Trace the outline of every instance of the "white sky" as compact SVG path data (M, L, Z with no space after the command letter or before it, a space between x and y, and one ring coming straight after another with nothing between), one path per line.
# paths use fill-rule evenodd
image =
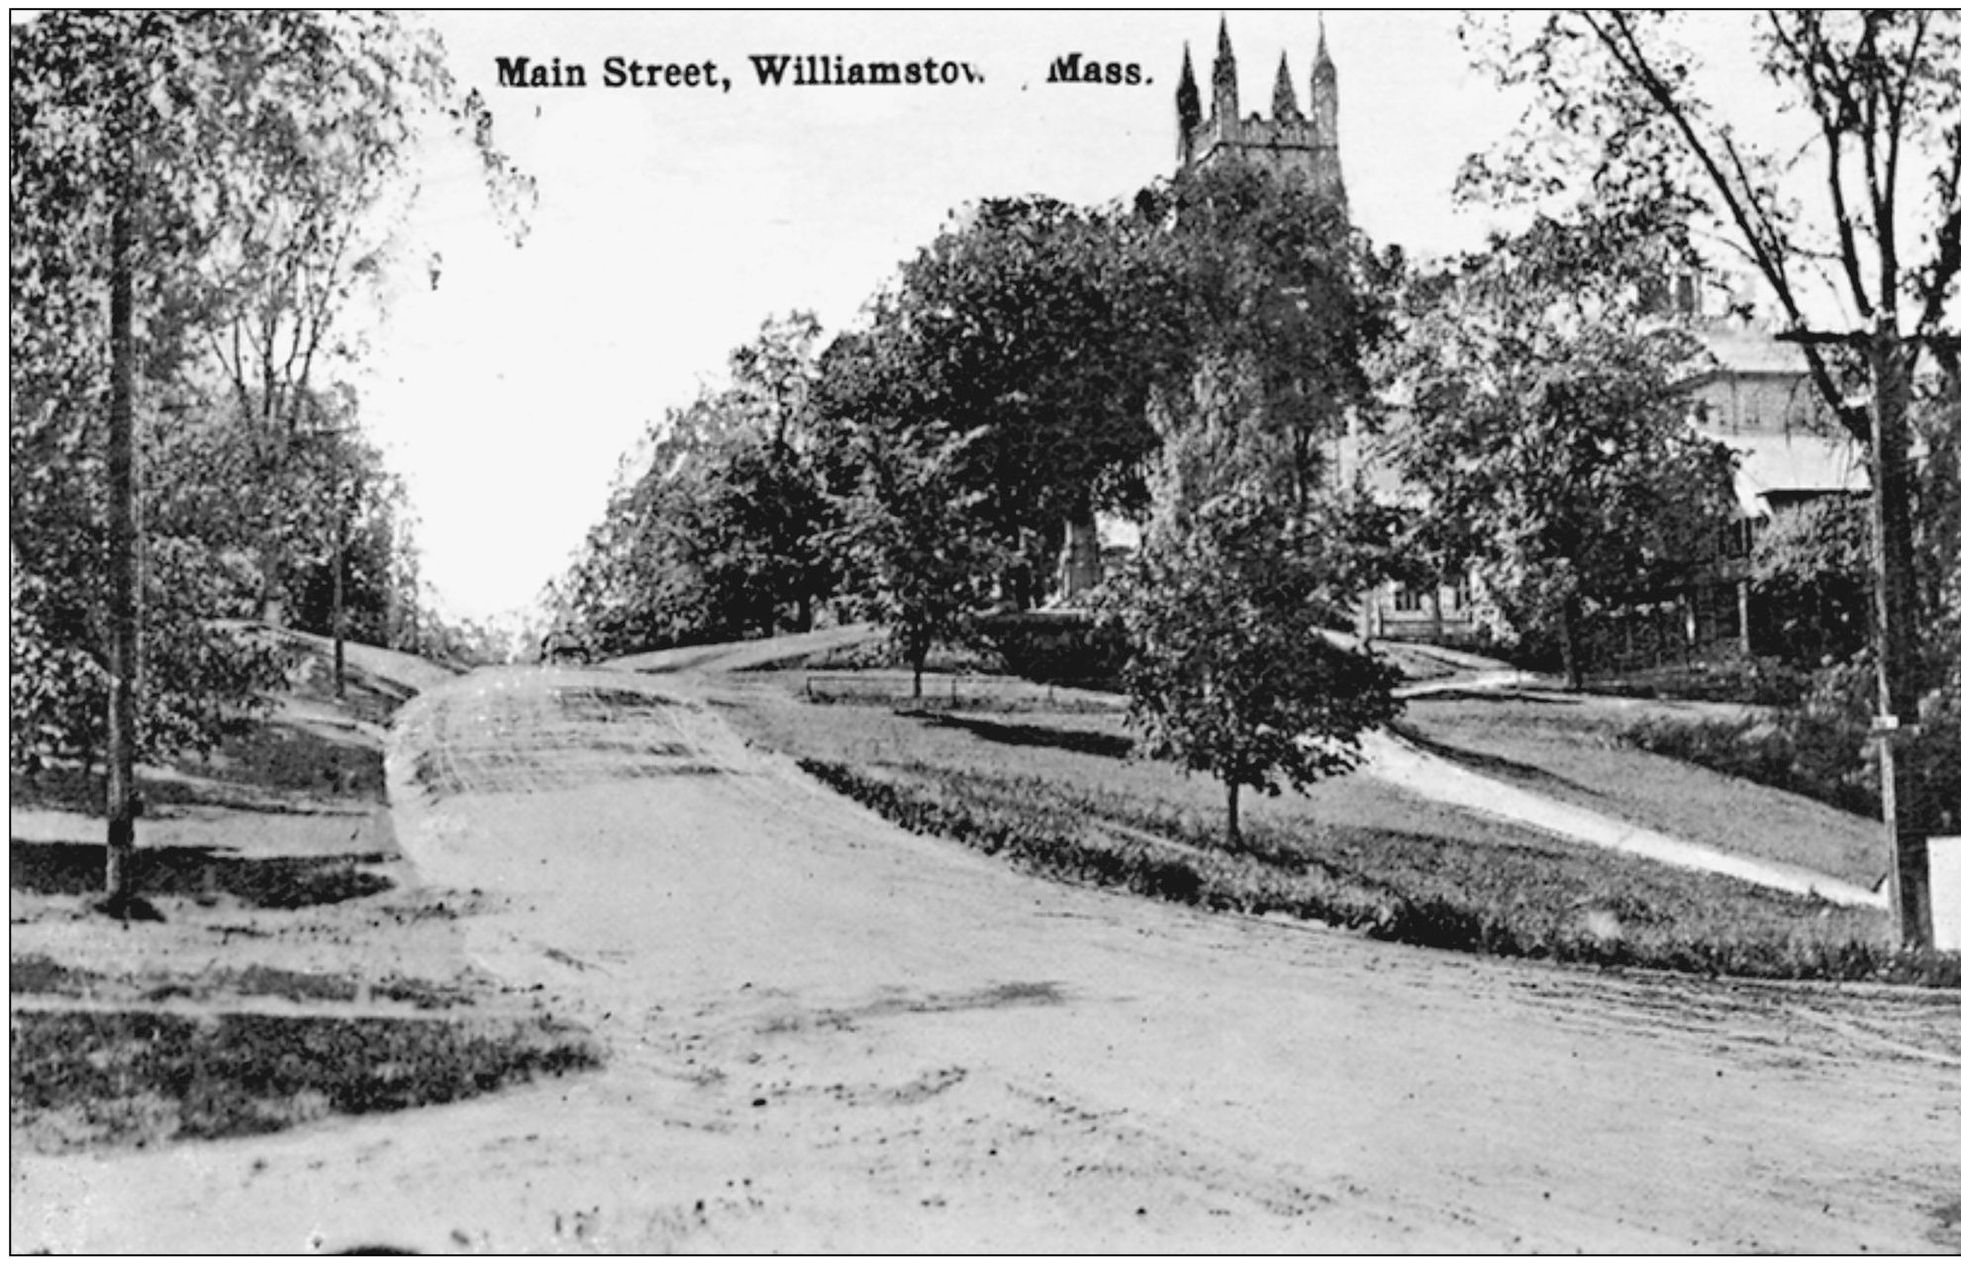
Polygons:
M363 385L364 417L413 495L425 573L454 614L482 617L530 603L598 518L615 465L649 421L690 400L770 315L808 307L830 332L854 323L861 304L962 204L978 197L1040 193L1087 204L1127 198L1175 162L1173 91L1187 40L1208 108L1217 11L1173 13L973 14L447 14L434 17L461 86L481 88L497 118L496 140L539 184L540 201L522 250L500 238L465 166L432 170L420 227L444 256L440 286L403 282L373 348ZM1340 76L1342 156L1354 219L1378 242L1440 252L1477 244L1487 221L1455 212L1448 192L1462 158L1495 142L1515 116L1468 68L1449 13L1329 13L1324 20ZM828 53L855 60L965 60L986 76L980 87L759 88L747 58L757 53ZM1278 55L1284 46L1304 105L1316 41L1314 13L1230 14L1243 110L1268 113ZM601 62L610 55L645 61L715 61L732 90L602 88ZM1049 59L1077 50L1096 60L1138 61L1152 82L1136 87L1046 84ZM498 88L495 55L585 63L586 89Z

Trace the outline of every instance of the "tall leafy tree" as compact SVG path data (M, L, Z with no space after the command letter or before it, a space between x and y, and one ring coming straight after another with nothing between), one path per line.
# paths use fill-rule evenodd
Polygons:
M827 539L846 596L884 625L913 674L913 696L921 694L924 667L933 645L958 636L970 615L982 607L1001 555L987 518L988 496L981 448L989 434L986 429L960 430L937 413L930 389L909 373L909 348L896 345L891 322L876 322L871 332L839 338L825 354L819 406L831 433L837 482L832 488L838 524Z
M906 265L888 302L878 309L880 353L913 382L914 406L969 440L965 462L984 497L975 507L1001 552L1004 597L1024 608L1046 594L1048 570L1067 529L1094 534L1094 509L1141 507L1140 462L1156 442L1143 415L1146 395L1175 318L1155 227L1123 211L1081 209L1046 198L988 199L973 206Z
M1424 527L1429 545L1451 568L1475 562L1516 624L1529 634L1556 634L1568 683L1578 688L1584 679L1587 612L1667 589L1702 560L1724 517L1730 490L1728 455L1692 429L1690 405L1676 385L1700 348L1677 327L1640 318L1636 295L1610 270L1596 269L1598 237L1543 221L1534 229L1457 268L1444 287L1424 287L1391 365L1408 402L1385 447L1402 474L1425 492Z
M728 383L669 413L623 461L605 512L589 534L563 588L561 617L582 627L602 649L617 652L809 629L817 605L834 586L834 566L821 544L832 514L820 487L822 453L813 412L818 325L806 312L766 322L756 339L730 353Z
M1176 335L1160 362L1157 380L1184 387L1205 357L1244 358L1256 376L1263 425L1286 452L1284 494L1304 505L1323 491L1326 442L1341 433L1351 412L1370 408L1370 384L1364 368L1365 353L1389 331L1376 259L1348 223L1344 205L1299 180L1283 177L1245 160L1230 158L1182 172L1166 186L1146 192L1142 208L1161 222L1175 314L1170 323Z
M305 370L344 291L322 259L342 259L352 276L361 266L342 235L375 200L349 191L401 179L426 122L445 122L472 133L499 191L521 198L522 183L495 152L481 104L457 100L436 42L391 16L295 13L51 11L11 27L11 453L36 461L62 451L100 453L101 495L81 500L97 508L72 536L44 539L43 523L59 519L37 495L49 481L30 478L12 506L23 592L60 610L107 608L95 628L68 616L17 623L15 670L77 673L31 686L37 696L61 696L98 681L107 694L109 881L113 903L128 897L136 751L145 699L175 699L177 714L203 714L203 675L146 671L139 634L149 631L153 656L196 644L215 662L236 656L194 615L170 629L154 626L139 562L137 436L162 405L161 392L195 387L194 361L226 326L262 334L257 380L287 387L286 401L307 399ZM297 311L312 323L279 325L268 313ZM201 585L172 584L173 597L208 591ZM152 549L154 571L178 550Z
M1929 424L1912 400L1917 367L1930 356L1949 383L1961 377L1961 344L1949 321L1961 268L1961 17L1944 10L1766 11L1749 19L1754 88L1778 107L1774 127L1755 127L1720 107L1716 77L1690 45L1688 23L1701 23L1705 47L1718 14L1567 10L1479 29L1484 62L1503 83L1529 89L1531 105L1513 144L1467 169L1465 187L1476 194L1569 195L1573 189L1610 210L1660 205L1711 233L1767 285L1773 312L1803 348L1812 384L1843 426L1868 447L1872 469L1878 710L1912 728L1930 678L1922 637L1929 602L1945 601L1945 576L1929 576L1913 536L1928 487L1915 457L1914 426ZM1925 846L1911 740L1882 742L1882 781L1896 782L1887 815L1894 837L1896 921L1904 941L1923 944L1931 937ZM1927 450L1938 451L1937 436L1920 435Z

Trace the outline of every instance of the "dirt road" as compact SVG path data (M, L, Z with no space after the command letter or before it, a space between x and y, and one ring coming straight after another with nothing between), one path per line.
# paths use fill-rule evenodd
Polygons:
M320 1125L277 1137L81 1161L17 1160L57 1250L288 1250L382 1244L422 1250L1616 1250L1910 1251L1961 1247L1961 1005L1950 995L1632 979L1414 950L1273 921L1218 916L1030 879L952 845L908 835L819 789L780 758L747 748L716 717L693 678L515 668L474 674L419 697L399 718L389 761L398 835L426 880L473 894L469 945L490 970L565 996L611 1050L605 1072L452 1107Z

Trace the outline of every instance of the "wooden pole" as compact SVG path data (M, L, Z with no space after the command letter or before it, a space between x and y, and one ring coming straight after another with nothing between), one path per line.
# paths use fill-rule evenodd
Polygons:
M1890 318L1882 315L1866 345L1871 377L1871 442L1869 446L1875 599L1873 604L1876 677L1875 722L1880 750L1880 786L1891 859L1890 901L1896 938L1902 947L1926 947L1932 944L1930 881L1925 824L1920 811L1919 769L1912 742L1919 719L1918 659L1920 646L1910 490L1912 481L1905 412L1907 391L1899 340Z
M132 176L125 162L110 218L110 389L107 448L108 502L108 607L109 619L106 778L107 842L105 868L106 904L110 912L124 912L134 891L134 825L137 801L134 777L138 687L141 591L138 552L133 396L134 385L133 292L129 198Z
M1907 949L1932 945L1932 912L1926 824L1921 808L1920 761L1913 742L1918 727L1921 636L1913 538L1913 475L1907 423L1907 407L1911 390L1905 351L1915 340L1899 335L1895 314L1881 311L1869 333L1798 331L1777 336L1787 342L1856 346L1865 354L1869 370L1868 445L1873 583L1873 641L1876 681L1873 730L1880 747L1879 779L1890 860L1889 891L1896 944ZM1947 345L1946 335L1920 338L1921 343Z

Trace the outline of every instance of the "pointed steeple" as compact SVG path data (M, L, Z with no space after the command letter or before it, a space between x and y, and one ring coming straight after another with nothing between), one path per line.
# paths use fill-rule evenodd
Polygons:
M1338 78L1334 63L1327 46L1324 18L1320 23L1319 40L1311 80L1312 101L1317 129L1325 142L1332 143L1336 140L1338 123Z
M1176 94L1176 105L1179 132L1178 159L1181 166L1190 160L1195 135L1203 121L1203 108L1194 72L1189 44L1185 46L1182 71Z
M1233 53L1226 21L1222 14L1219 32L1218 50L1213 69L1213 114L1218 121L1221 138L1229 139L1236 137L1239 130L1239 115L1236 62Z
M1273 94L1272 117L1277 120L1297 118L1301 113L1289 68L1287 54L1282 51Z

